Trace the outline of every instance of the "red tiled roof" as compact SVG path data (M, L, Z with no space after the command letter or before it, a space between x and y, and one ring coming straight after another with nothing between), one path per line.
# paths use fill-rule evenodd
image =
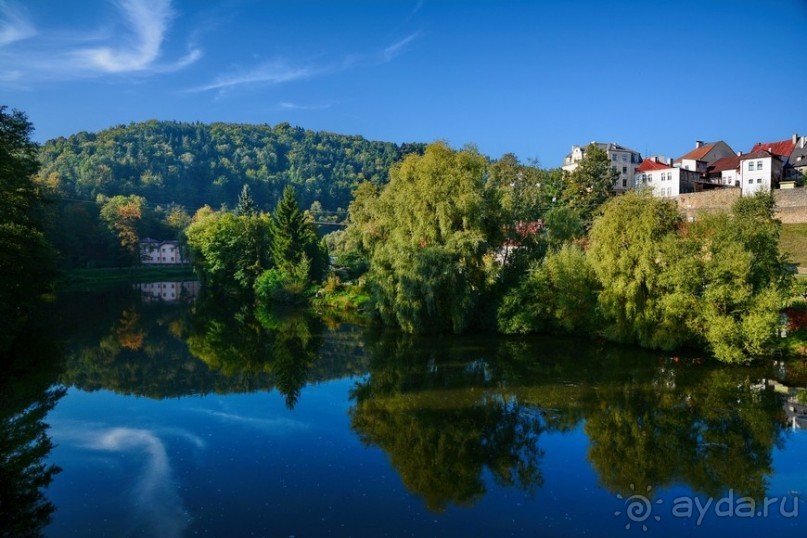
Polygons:
M775 155L787 158L791 155L795 147L795 144L792 139L788 139L783 141L760 143L757 143L752 149L750 153L753 153L759 150L766 150Z
M769 158L773 157L773 154L764 149L758 149L755 151L753 151L747 154L742 155L739 159L741 161L753 159Z
M675 158L675 162L679 162L685 159L690 160L700 160L714 148L715 143L708 143L710 144L705 144L676 159Z
M740 163L741 157L736 155L732 156L726 157L717 160L709 167L708 172L711 173L716 173L729 170L733 170L738 168Z
M529 222L517 222L515 228L516 233L521 237L524 238L531 236L535 236L539 231L543 229L543 221L539 219L535 221Z
M637 172L644 172L660 170L668 169L673 168L668 165L661 162L657 162L651 159L645 159L636 169Z

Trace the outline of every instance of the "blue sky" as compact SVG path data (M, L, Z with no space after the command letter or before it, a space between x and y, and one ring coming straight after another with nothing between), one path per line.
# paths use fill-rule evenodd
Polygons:
M558 166L572 144L613 140L643 153L677 157L694 147L694 141L724 139L736 150L749 151L755 142L784 139L796 132L807 135L807 115L804 97L807 87L807 0L589 1L565 2L411 0L407 1L141 0L0 0L0 103L25 111L35 126L37 141L147 119L213 122L280 123L398 142L445 140L457 147L472 142L493 158L512 151L523 160L537 158L543 166Z

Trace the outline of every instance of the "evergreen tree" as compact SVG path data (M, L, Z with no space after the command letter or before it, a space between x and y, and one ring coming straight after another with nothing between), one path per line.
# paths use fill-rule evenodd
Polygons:
M235 210L235 214L241 216L250 216L258 214L258 209L252 197L251 191L248 184L244 184L239 197L237 205Z
M301 211L293 187L289 185L285 188L282 196L278 203L273 216L271 226L272 238L271 255L276 267L288 271L302 263L306 262L310 263L309 278L316 281L321 278L324 272L326 260L326 256L320 244L314 223L310 216Z

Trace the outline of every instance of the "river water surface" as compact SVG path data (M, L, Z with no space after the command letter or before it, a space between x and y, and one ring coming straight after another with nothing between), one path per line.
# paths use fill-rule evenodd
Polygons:
M773 364L751 368L723 367L704 360L589 342L547 338L515 339L476 336L416 338L302 313L266 311L232 301L199 297L196 284L167 284L162 287L129 287L102 292L63 294L53 307L52 335L39 335L28 353L54 355L48 366L4 387L5 452L29 458L29 466L20 465L6 498L13 499L18 528L43 526L46 536L624 536L737 535L804 536L807 531L807 433L799 428L807 369L799 365ZM30 495L31 484L49 484L39 495ZM47 477L50 464L61 470Z

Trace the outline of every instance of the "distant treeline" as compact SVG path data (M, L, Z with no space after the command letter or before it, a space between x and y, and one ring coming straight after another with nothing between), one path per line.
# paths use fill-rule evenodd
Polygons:
M235 205L243 188L247 184L257 210L267 211L276 205L285 187L292 185L300 206L316 219L343 221L355 187L366 181L378 185L386 183L390 167L408 153L422 154L426 145L367 141L364 137L310 131L284 123L274 126L218 123L212 124L149 121L92 133L83 132L44 143L39 152L41 165L36 182L51 201L42 214L47 239L57 248L59 265L63 268L131 265L138 238L178 239L196 210L206 205L216 208Z
M318 201L323 211L330 212L347 209L352 192L359 183L367 181L380 185L386 181L390 166L408 153L422 153L426 145L368 141L362 137L312 131L282 123L275 126L219 123L214 124L149 121L109 129L96 133L83 132L49 141L42 146L40 179L67 198L94 199L99 195L139 195L156 204L175 203L186 207L189 213L206 204L217 207L223 204L233 204L244 184L248 184L258 208L268 210L277 203L286 185L293 185L301 206L306 208Z

